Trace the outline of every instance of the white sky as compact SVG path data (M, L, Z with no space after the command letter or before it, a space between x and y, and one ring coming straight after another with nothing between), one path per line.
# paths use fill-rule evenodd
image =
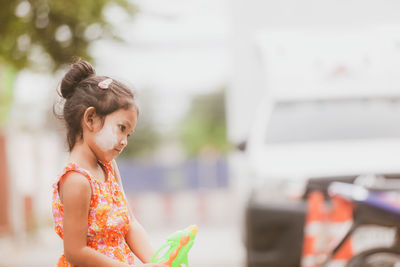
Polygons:
M177 0L167 1L155 0L134 1L140 10L133 21L129 21L126 15L116 7L111 7L106 14L113 24L117 25L117 33L125 39L126 43L117 43L113 41L97 41L92 47L92 54L96 60L96 69L98 74L112 76L135 87L139 94L139 101L144 90L151 89L153 93L154 114L160 128L173 127L184 114L188 107L190 98L196 94L209 92L227 83L230 71L230 25L228 0L191 0L187 1ZM49 97L57 84L54 78L23 71L17 81L15 91L16 102L37 106L48 105Z
M155 93L152 98L154 105L154 114L159 126L164 130L173 127L185 113L192 95L211 91L227 83L229 72L229 62L230 52L228 48L230 31L228 1L224 0L212 1L199 1L193 0L189 1L173 0L175 1L145 0L136 2L140 10L133 22L128 21L126 17L120 15L120 10L112 7L107 14L110 20L117 25L119 30L118 34L126 39L126 44L114 44L115 50L106 49L110 44L106 42L99 42L94 45L94 52L102 56L98 59L99 71L120 77L132 84L140 91L149 88Z

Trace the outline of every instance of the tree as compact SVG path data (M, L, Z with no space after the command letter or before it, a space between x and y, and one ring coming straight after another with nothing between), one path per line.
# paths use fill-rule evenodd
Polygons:
M71 62L74 56L92 60L89 50L90 44L97 39L110 38L121 40L118 36L114 35L111 23L107 21L104 11L112 4L123 9L132 17L137 9L127 0L90 0L86 1L72 0L22 0L18 1L0 0L0 113L0 232L9 230L9 223L7 217L7 169L5 145L6 143L4 129L12 100L12 91L15 78L19 70L26 69L38 70L50 72L57 70L65 64Z
M197 155L206 149L211 149L218 153L225 153L230 147L227 140L226 131L225 100L223 88L215 93L197 96L193 100L189 112L183 122L181 128L181 140L188 155L193 156Z
M91 56L88 50L89 45L95 40L101 38L108 37L119 38L113 34L113 28L105 17L104 11L108 6L113 4L121 7L132 16L135 12L136 8L126 0L90 0L86 1L72 0L65 1L57 0L28 0L18 1L0 0L0 34L2 42L0 42L0 57L1 63L11 66L17 69L30 68L35 68L39 67L32 57L36 54L40 54L48 59L49 66L52 70L56 70L62 65L70 61L72 56L78 56L91 60Z

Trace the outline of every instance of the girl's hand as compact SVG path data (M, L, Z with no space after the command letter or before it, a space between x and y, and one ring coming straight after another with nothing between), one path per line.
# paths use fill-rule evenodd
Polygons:
M151 263L151 264L136 265L133 266L137 266L150 267L169 267L163 264L155 264Z

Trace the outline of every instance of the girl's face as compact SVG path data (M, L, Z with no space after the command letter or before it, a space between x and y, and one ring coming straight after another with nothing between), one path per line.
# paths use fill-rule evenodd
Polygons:
M97 158L103 161L110 161L114 158L119 155L128 143L127 139L133 131L136 125L137 119L137 110L133 107L126 110L124 109L120 109L106 116L104 121L103 128L99 124L93 134L89 144L94 153L96 154Z

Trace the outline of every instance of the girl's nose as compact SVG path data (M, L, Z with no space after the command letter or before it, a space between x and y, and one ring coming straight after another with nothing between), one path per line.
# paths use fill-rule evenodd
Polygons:
M121 141L121 145L126 146L127 145L127 141L126 138L123 138Z

